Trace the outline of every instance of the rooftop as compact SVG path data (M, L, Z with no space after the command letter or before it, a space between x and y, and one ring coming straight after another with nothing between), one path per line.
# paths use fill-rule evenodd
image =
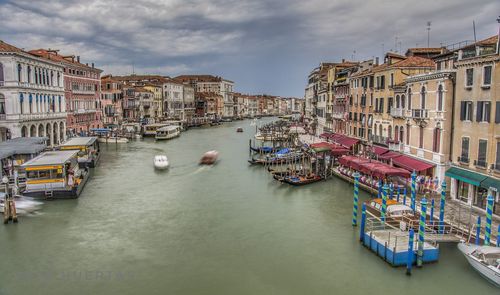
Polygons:
M93 144L96 140L98 138L94 137L75 137L70 139L61 145L62 146L87 146Z
M79 152L75 150L67 150L63 151L50 151L43 153L36 157L23 164L21 167L25 168L31 166L54 165L58 165L63 164L68 161L76 155Z
M49 138L43 137L19 137L17 138L11 139L0 143L0 159L2 159L16 155L31 154L36 154L42 151L47 147L46 143Z
M30 50L29 53L33 55L53 61L74 65L85 68L89 69L93 69L98 71L102 70L87 65L79 62L79 56L78 58L77 56L75 60L75 55L62 55L58 54L59 50L45 49L38 49L34 50Z

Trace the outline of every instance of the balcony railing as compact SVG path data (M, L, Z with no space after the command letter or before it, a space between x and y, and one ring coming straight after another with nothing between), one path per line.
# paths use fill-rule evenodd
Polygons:
M375 143L386 145L387 145L388 141L388 138L383 136L377 135L372 135L371 140Z
M401 108L391 108L390 113L391 116L397 118L403 118L405 115L405 109Z
M461 163L467 164L471 161L470 160L468 157L464 156L459 156L457 159L457 161Z
M428 119L429 117L429 111L426 109L412 109L412 110L411 114L412 118L417 119Z

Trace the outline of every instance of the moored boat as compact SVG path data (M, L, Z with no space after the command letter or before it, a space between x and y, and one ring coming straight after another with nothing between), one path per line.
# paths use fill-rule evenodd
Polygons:
M56 199L77 198L82 191L89 177L89 172L87 168L83 169L79 167L77 157L78 151L70 150L64 151L51 151L43 153L23 164L21 168L26 171L26 188L22 195L30 197L52 199Z
M179 126L166 126L157 129L155 137L156 140L165 140L174 138L180 136L180 133L181 131Z
M166 155L156 155L154 158L154 165L156 169L160 169L161 170L166 169L169 167L169 163L168 159Z
M324 179L324 178L318 175L312 174L304 176L300 175L291 175L279 176L275 174L274 177L278 180L285 183L295 186L299 186L308 184L320 181Z
M486 246L482 246L467 244L462 242L458 244L459 250L463 253L470 265L484 277L489 281L495 285L496 287L500 287L500 247Z
M59 150L74 150L78 151L78 162L83 165L90 168L94 168L99 160L100 156L99 142L96 137L75 137L70 139L64 143L59 147Z

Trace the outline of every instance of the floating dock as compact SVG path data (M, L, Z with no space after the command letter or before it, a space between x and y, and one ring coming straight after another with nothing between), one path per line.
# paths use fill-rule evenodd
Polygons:
M408 258L409 232L405 232L395 229L387 229L385 230L377 230L365 232L362 241L363 245L370 249L385 261L393 266L406 266ZM437 262L439 258L439 245L428 242L424 242L422 261L425 263ZM417 247L418 241L414 239L413 254L412 263L416 263L417 259Z

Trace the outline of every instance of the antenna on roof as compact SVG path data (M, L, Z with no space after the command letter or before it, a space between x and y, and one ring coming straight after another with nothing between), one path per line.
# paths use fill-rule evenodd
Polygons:
M475 22L473 19L473 28L474 40L475 44L477 42L476 35Z
M430 35L431 25L431 21L428 21L427 24L427 46L429 49L430 45Z

